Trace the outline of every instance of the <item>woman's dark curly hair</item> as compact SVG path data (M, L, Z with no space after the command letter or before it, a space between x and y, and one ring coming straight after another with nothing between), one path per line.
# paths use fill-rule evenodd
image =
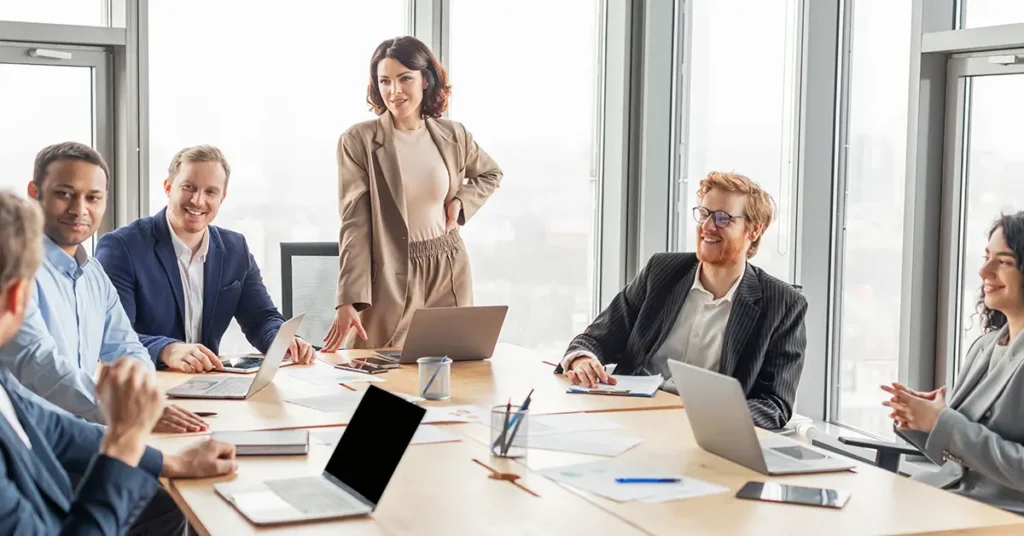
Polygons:
M440 118L446 110L451 89L446 71L432 51L420 40L411 36L405 36L383 41L376 49L372 57L369 70L369 82L367 90L367 101L371 109L378 115L382 115L387 109L378 87L377 70L379 62L386 58L392 58L411 70L421 71L425 82L424 94L422 102L422 117Z
M1024 230L1024 211L1013 214L1005 214L995 221L988 234L989 239L997 229L1002 229L1007 246L1014 254L1017 264L1017 269L1024 273ZM988 333L1000 329L1006 324L1007 320L1004 313L987 307L984 302L984 292L982 291L978 306L983 332ZM1024 299L1024 289L1022 289L1022 299Z

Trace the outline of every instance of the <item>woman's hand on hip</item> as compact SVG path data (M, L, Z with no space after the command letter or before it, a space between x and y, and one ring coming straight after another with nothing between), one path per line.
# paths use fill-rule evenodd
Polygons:
M456 227L458 223L458 219L463 207L461 200L457 198L453 198L446 206L446 224L445 233L449 232Z
M323 340L325 343L321 351L324 352L335 352L340 349L347 338L351 329L355 329L358 336L363 340L367 340L367 335L361 323L359 315L352 304L347 304L338 307L334 322L327 335Z

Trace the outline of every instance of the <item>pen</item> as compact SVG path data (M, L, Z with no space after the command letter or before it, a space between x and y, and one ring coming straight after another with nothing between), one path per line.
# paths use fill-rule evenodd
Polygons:
M618 483L676 483L681 482L682 479L678 478L617 478L614 480Z
M210 417L217 416L216 412L205 411L201 411L199 412L195 412L195 416L196 415L200 417Z
M523 419L516 419L516 423L502 451L502 455L506 455L511 446ZM516 416L518 418L529 408L531 402L531 398L534 391L532 388L524 402L521 406Z

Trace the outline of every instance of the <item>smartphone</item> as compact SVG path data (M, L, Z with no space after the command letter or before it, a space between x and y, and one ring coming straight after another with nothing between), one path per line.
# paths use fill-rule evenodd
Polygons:
M736 498L824 507L840 509L845 505L850 496L850 492L831 489L797 486L773 483L756 482L752 481L746 483L736 494Z
M361 373L372 374L385 373L388 369L374 365L353 360L349 363L335 365L335 368Z
M368 357L360 357L354 358L350 361L356 362L360 362L386 369L400 368L400 364L396 361L383 356L370 356Z

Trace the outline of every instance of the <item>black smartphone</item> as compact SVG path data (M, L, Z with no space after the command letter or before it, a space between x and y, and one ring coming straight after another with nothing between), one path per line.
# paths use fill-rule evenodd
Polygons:
M335 365L335 368L361 373L372 374L385 373L388 369L374 365L353 360L346 364L341 364Z
M773 483L756 482L752 481L746 483L736 494L736 498L824 507L840 509L845 505L850 496L850 492L831 489L797 486Z
M402 352L401 350L380 350L376 351L377 355L396 361L400 359Z

